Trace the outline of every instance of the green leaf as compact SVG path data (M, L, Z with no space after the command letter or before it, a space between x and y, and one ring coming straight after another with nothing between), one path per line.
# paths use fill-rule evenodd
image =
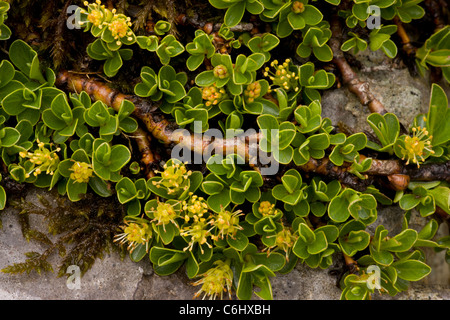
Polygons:
M212 85L216 80L213 70L207 70L209 71L205 71L197 75L195 79L195 83L199 86L203 87Z
M290 12L287 17L287 19L289 23L294 30L298 30L302 29L306 26L306 22L304 16L300 14L297 14L293 12Z
M46 81L42 74L40 70L39 59L36 52L25 42L19 39L14 41L11 45L9 49L9 53L10 59L16 67L31 79L39 81L41 83L45 83Z
M412 194L406 194L400 199L399 204L399 206L404 210L410 210L415 207L420 203L421 199Z
M112 58L107 59L104 65L103 70L105 74L109 77L114 77L122 66L123 64L121 56L117 51L112 52L113 56Z
M20 133L17 129L10 127L6 127L0 130L0 147L11 147L13 146L19 141L20 137Z
M368 12L369 4L365 2L361 3L355 3L352 7L352 12L353 14L358 20L363 21L367 20L369 14Z
M229 7L225 14L224 19L225 24L229 27L233 27L238 24L241 20L244 14L246 7L246 1L239 1Z
M429 109L427 116L427 122L426 127L428 131L430 136L433 136L432 141L432 145L435 146L440 145L450 140L450 128L448 124L450 120L450 112L448 106L448 100L446 95L443 89L438 85L433 83L432 86Z
M299 236L305 243L310 244L314 243L316 240L316 234L304 223L300 223L298 227Z
M0 210L3 210L5 208L6 204L7 196L5 191L3 187L1 185L0 188Z
M426 276L431 272L431 268L427 265L421 261L417 260L408 260L404 261L400 260L401 261L394 262L392 265L396 270L399 278L409 281L417 281L422 279Z
M316 25L323 20L323 16L319 9L311 5L306 5L304 6L305 10L302 14L303 19L304 18L307 25L312 25L310 26Z
M311 254L317 254L323 251L327 248L328 245L326 237L324 233L325 232L320 231L319 232L315 232L315 239L312 243L308 244L307 251Z
M233 248L239 251L243 251L247 246L249 242L248 238L247 237L242 231L238 230L234 238L230 237L227 238L227 243Z
M397 47L395 43L391 40L390 39L386 41L385 41L382 46L381 48L384 53L390 58L393 59L397 54Z
M7 60L3 60L0 65L0 88L1 88L5 86L12 80L13 80L15 72L14 66Z
M86 193L87 189L87 183L79 183L71 179L70 178L68 182L66 187L68 198L73 202L81 200L83 195Z
M109 167L112 172L119 171L131 158L131 154L130 151L126 146L122 145L114 145L111 149L111 157Z
M328 214L331 219L336 222L344 222L348 219L350 215L349 206L350 204L346 197L348 193L353 193L353 190L345 191L349 189L346 189L338 196L332 199L328 207Z

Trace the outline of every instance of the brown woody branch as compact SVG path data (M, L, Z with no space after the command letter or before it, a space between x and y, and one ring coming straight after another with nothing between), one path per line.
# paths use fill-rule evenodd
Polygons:
M415 55L417 49L411 44L411 41L403 25L403 24L397 16L393 20L397 27L397 35L399 36L402 43L402 47L406 54L411 56Z
M341 44L342 31L339 20L336 16L331 22L331 26L332 36L329 41L330 46L333 52L333 57L332 61L338 68L341 74L343 84L346 85L350 92L356 95L361 103L363 105L369 108L370 112L384 114L387 112L384 106L371 92L368 83L360 80L358 76L348 63L341 49L340 50Z

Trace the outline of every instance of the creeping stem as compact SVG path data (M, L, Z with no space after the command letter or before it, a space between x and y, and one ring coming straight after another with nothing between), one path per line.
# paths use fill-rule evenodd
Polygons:
M333 57L332 61L340 71L343 83L349 90L351 92L356 95L362 105L367 107L371 113L378 113L383 115L387 112L383 104L377 99L375 97L370 90L368 83L360 80L356 72L351 67L347 61L341 49L340 50L341 44L342 29L339 21L337 17L334 17L331 22L331 26L332 36L329 41L330 46L333 52Z
M186 147L199 154L211 154L211 150L221 154L236 153L240 155L249 162L254 163L252 156L254 148L257 148L260 137L259 132L247 137L237 137L224 139L218 138L205 139L199 134L191 133L186 130L176 130L180 128L174 123L167 120L159 109L159 104L139 97L134 95L128 95L121 93L105 84L97 80L87 78L77 74L66 71L63 71L58 74L56 81L56 85L67 90L78 93L84 91L95 101L99 100L118 111L123 100L128 100L134 103L135 109L132 115L143 123L149 133L156 139L166 145L178 144L181 147Z

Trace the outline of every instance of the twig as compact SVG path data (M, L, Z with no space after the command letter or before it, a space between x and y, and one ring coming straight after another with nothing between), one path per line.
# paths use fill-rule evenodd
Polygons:
M333 52L333 58L332 62L337 66L341 74L343 84L347 86L350 92L351 92L357 96L362 105L368 107L371 113L385 114L387 112L384 106L371 92L368 83L360 80L358 76L348 63L343 53L340 48L341 44L340 40L342 32L339 20L336 16L331 22L332 36L329 41L330 46Z
M320 159L316 159L310 158L307 163L297 167L302 171L315 173L323 176L327 176L329 179L333 179L338 180L344 185L352 188L358 191L365 191L367 187L373 183L373 179L371 178L366 179L362 180L350 172L349 172L347 167L342 167L334 165L327 157Z
M412 45L409 37L405 29L404 28L403 24L397 16L395 16L393 21L397 26L397 33L400 38L402 43L403 49L407 55L411 55L411 56L415 55L417 48L416 48Z
M153 177L157 162L159 162L159 156L155 155L151 148L151 140L146 131L140 126L139 126L137 130L132 133L126 135L135 141L140 152L141 156L141 162L144 168L145 175L149 178Z

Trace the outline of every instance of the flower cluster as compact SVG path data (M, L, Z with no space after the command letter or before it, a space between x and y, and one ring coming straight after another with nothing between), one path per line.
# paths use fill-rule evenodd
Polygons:
M105 26L110 32L112 37L116 41L116 45L120 46L124 40L130 42L134 41L134 33L130 28L132 24L131 22L131 18L126 16L122 14L117 14L115 9L110 10L104 7L106 5L102 5L100 0L96 0L96 2L91 4L87 1L84 2L84 5L88 7L87 11L82 8L81 13L87 14L87 21L99 29L103 29ZM86 22L80 20L80 25L82 25Z
M299 1L294 1L292 5L291 10L295 13L302 13L305 9L305 7L303 3Z
M269 67L265 68L264 76L269 78L272 82L274 86L278 86L286 90L293 90L296 92L300 89L298 84L299 76L294 72L290 71L289 67L291 60L287 59L281 64L279 64L278 60L273 60L269 65L274 68L276 72L272 72Z
M434 154L431 144L432 138L426 128L418 126L411 128L413 136L406 136L404 142L404 147L401 147L401 152L403 156L401 160L406 160L406 164L409 164L411 161L419 167L421 162L425 161L425 153L429 153Z
M108 26L112 33L113 37L117 40L126 36L130 36L132 34L128 34L129 30L128 30L131 25L131 21L130 23L131 18L127 17L117 16L117 18L114 18ZM131 38L130 41L132 40Z
M164 170L163 172L157 171L156 172L161 174L161 179L158 181L152 181L152 184L158 188L165 188L169 194L177 194L180 192L186 191L189 187L189 181L188 179L192 172L187 170L185 164L178 162L171 162L169 166L167 163L163 166Z
M116 235L114 241L119 243L121 245L128 243L127 251L133 252L138 245L145 245L146 249L146 252L148 252L150 239L152 238L152 230L151 228L145 219L135 218L130 221L130 216L129 219L124 219L125 225L121 226L121 227L124 232Z
M193 286L202 285L201 289L196 293L194 297L199 297L203 292L203 299L205 299L208 295L211 300L219 296L221 300L223 297L223 292L228 292L230 298L231 300L231 290L233 275L233 273L228 263L220 260L214 262L215 267L211 268L204 273L200 275L201 279L193 283Z
M244 91L244 95L245 99L248 103L250 103L254 102L254 100L260 97L261 93L261 84L258 82L254 82L250 84L249 84Z
M227 67L225 65L221 64L219 65L217 65L213 70L214 75L216 78L223 79L227 78L229 76Z
M237 231L243 229L239 224L239 216L243 215L241 210L234 211L230 211L222 209L217 215L213 221L213 225L217 228L218 234L214 236L215 240L219 239L224 239L229 237L233 239L235 236Z
M290 228L284 227L283 228L283 229L277 233L275 237L276 241L275 240L275 245L269 248L268 253L270 252L270 249L278 249L285 252L287 262L288 260L289 262L289 254L292 248L298 237L299 236L292 233Z
M202 100L206 100L205 105L208 107L212 105L216 105L227 98L227 96L226 92L224 88L217 88L215 84L213 84L213 85L202 88Z
M96 0L96 2L91 4L87 1L84 2L84 5L88 7L87 17L89 22L93 24L95 26L100 28L101 29L103 28L103 24L106 24L106 20L111 17L110 13L112 13L102 5L100 0ZM80 21L80 25L84 25L84 22ZM86 11L82 11L82 13L86 13Z
M153 214L154 218L151 222L156 222L156 225L162 225L164 230L169 223L173 223L174 225L178 226L176 220L179 216L178 212L175 210L174 205L168 202L159 202L158 200L158 203L156 207L154 207L150 208L151 213Z
M89 182L89 178L93 176L93 170L91 165L87 163L83 162L76 161L73 165L69 170L73 172L70 174L70 178L75 181L79 183L85 183Z
M204 252L201 245L205 244L212 249L212 245L208 243L208 239L211 235L211 231L214 227L212 224L211 216L207 217L208 210L208 206L203 197L199 197L196 195L192 195L189 199L182 202L182 209L185 215L184 218L186 224L183 227L180 232L181 235L187 238L189 245L183 249L186 250L192 250L195 243L198 243L202 253Z
M52 176L57 169L60 161L57 151L58 152L62 150L58 147L52 150L53 144L50 144L50 149L46 148L44 143L37 140L38 144L38 149L33 152L26 152L24 151L19 153L21 158L28 158L28 161L31 165L28 171L25 175L26 178L30 177L31 173L32 175L37 176L43 172Z
M262 201L259 206L258 211L262 216L273 216L275 213L276 212L275 205L268 201Z

